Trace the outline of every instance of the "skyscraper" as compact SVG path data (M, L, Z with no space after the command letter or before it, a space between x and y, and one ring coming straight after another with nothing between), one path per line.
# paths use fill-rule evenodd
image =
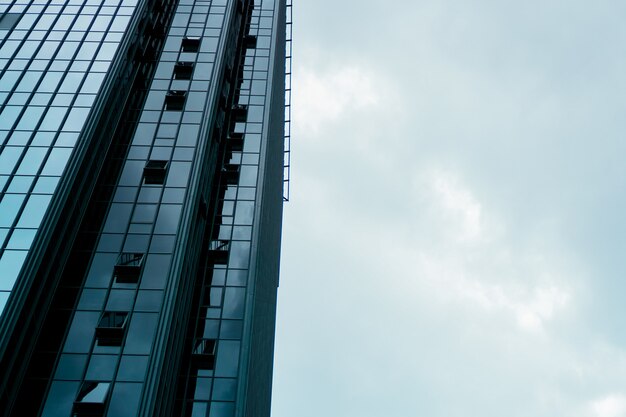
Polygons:
M77 416L201 416L220 417L269 416L285 164L285 67L289 5L283 0L0 0L0 416Z

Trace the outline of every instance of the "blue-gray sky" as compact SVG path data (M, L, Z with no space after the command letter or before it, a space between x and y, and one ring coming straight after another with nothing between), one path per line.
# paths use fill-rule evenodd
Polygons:
M626 3L617 1L403 0L387 3L364 1L294 1L294 80L291 202L286 205L274 382L273 417L470 417L626 417L626 99Z

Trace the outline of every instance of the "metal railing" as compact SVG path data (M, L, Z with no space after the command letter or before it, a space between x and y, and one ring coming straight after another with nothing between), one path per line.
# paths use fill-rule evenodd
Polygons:
M284 149L283 198L284 201L289 201L290 185L291 148L291 86L292 64L292 0L286 0L286 18L285 71L285 126Z
M213 251L228 251L230 246L230 240L211 240L209 244L208 250Z

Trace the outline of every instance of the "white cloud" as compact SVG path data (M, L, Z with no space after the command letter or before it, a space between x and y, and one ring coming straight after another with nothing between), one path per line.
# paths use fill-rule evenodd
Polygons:
M294 88L293 108L294 116L294 127L304 131L317 132L320 126L339 119L352 111L375 105L379 102L378 87L374 75L357 66L344 66L337 68L332 68L324 72L317 72L307 67L300 67L295 69L293 82Z
M420 279L425 280L432 289L431 300L447 300L452 304L468 304L491 316L501 318L507 316L522 329L528 331L536 331L543 330L544 324L555 318L557 314L566 308L571 298L571 291L562 283L557 284L547 276L543 284L524 283L510 279L521 269L528 269L531 273L547 275L540 265L526 265L516 262L504 266L512 276L486 276L467 272L472 268L464 262L462 253L449 253L444 256L440 253L430 253L426 251L419 256L413 267ZM490 262L487 258L480 262ZM494 285L493 281L502 281Z
M529 330L540 330L544 322L553 318L555 312L565 307L570 297L570 292L553 284L552 286L534 288L532 295L523 302L519 303L513 303L512 308L517 317L518 323L522 328Z
M522 247L512 245L509 233L511 226L505 221L506 217L483 203L461 177L452 171L443 169L427 169L424 174L418 174L413 188L415 212L421 213L421 221L409 227L422 233L407 234L402 241L396 237L380 238L395 244L389 245L386 263L396 265L397 276L405 276L404 284L418 292L424 291L424 284L431 293L432 300L443 300L455 305L467 305L494 317L506 317L524 331L539 331L572 303L573 293L567 279L572 276L571 272L549 261L559 258L553 254L538 252L533 239Z
M458 228L457 232L459 241L475 241L483 237L482 206L469 191L463 188L450 174L440 171L436 171L431 174L430 184L441 207Z
M591 417L622 417L626 416L626 397L621 394L611 394L596 400L591 403L589 407L591 412Z

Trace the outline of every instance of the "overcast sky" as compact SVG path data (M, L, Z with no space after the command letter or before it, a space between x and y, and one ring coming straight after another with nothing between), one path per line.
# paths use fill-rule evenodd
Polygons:
M366 0L294 0L294 80L291 201L285 207L272 417L626 417L626 3L622 1L536 0L401 0L390 2Z

